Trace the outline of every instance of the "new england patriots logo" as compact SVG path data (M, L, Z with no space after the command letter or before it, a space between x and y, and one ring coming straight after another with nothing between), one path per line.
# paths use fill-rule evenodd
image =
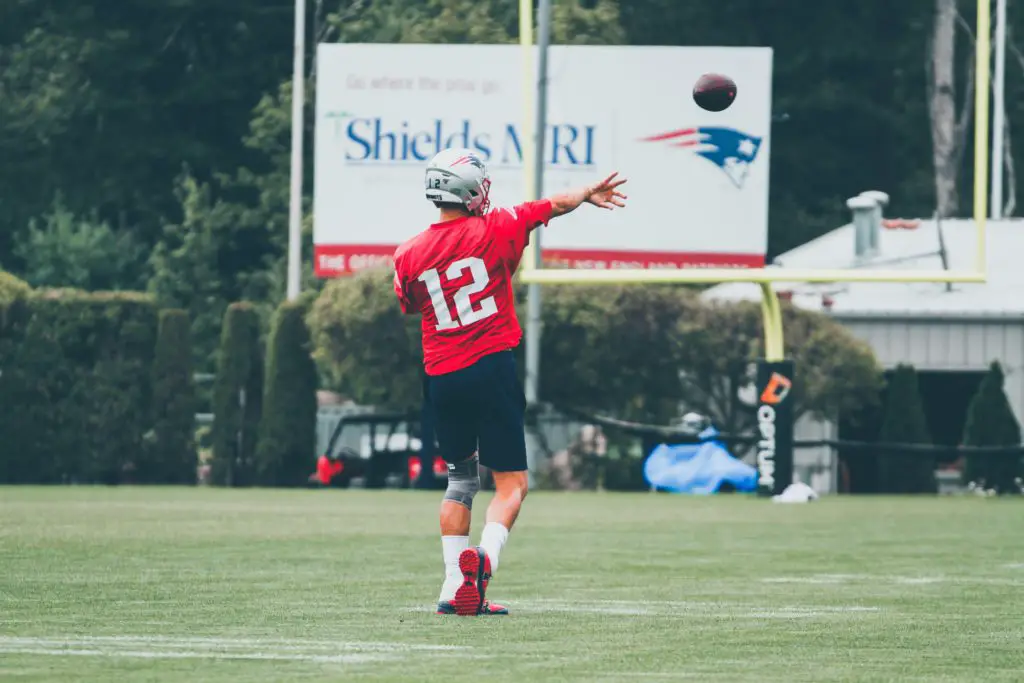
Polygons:
M456 166L464 164L469 164L477 168L481 169L485 168L483 162L475 155L467 155L460 157L450 164Z
M644 138L641 141L650 142L670 141L675 147L694 148L695 153L710 161L720 168L737 188L741 188L745 182L750 166L757 157L763 138L753 136L731 128L715 127L699 127L676 130Z

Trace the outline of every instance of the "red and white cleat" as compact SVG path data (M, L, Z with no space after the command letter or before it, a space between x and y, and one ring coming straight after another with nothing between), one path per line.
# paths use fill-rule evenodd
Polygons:
M481 610L476 614L481 616L504 615L509 615L507 607L486 601ZM438 603L436 614L442 615L456 615L456 610L452 603L448 601Z
M463 583L457 590L451 603L457 615L470 616L480 614L485 605L485 597L487 586L491 577L491 568L490 561L483 549L479 547L472 547L461 552L459 559L459 567L463 577Z
M508 615L509 613L507 607L489 601L485 601L478 615Z

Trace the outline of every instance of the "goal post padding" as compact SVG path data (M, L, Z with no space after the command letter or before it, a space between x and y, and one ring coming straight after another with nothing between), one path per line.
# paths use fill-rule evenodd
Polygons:
M758 494L764 496L779 494L792 482L794 465L794 429L793 388L795 365L792 360L770 361L762 358L758 360L756 377L757 399L757 425L756 464L758 479Z

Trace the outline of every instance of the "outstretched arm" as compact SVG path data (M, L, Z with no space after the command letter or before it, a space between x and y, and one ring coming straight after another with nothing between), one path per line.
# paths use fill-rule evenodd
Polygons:
M627 179L617 179L618 173L613 173L601 182L564 193L552 196L549 200L552 206L552 217L557 217L571 212L586 202L590 203L600 208L611 209L624 206L625 195L618 191L619 187L625 183Z

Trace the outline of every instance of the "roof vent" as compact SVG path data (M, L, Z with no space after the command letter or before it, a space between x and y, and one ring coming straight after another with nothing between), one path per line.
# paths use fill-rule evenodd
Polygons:
M877 211L876 218L878 229L873 230L869 235L870 238L869 245L871 252L877 255L880 251L879 237L880 229L884 216L884 210L888 206L890 199L889 195L884 192L876 190L862 192L860 196L874 200L877 205Z
M857 260L863 260L877 253L878 236L881 226L881 209L877 200L871 197L861 195L847 200L846 204L851 211L855 237L855 256Z

